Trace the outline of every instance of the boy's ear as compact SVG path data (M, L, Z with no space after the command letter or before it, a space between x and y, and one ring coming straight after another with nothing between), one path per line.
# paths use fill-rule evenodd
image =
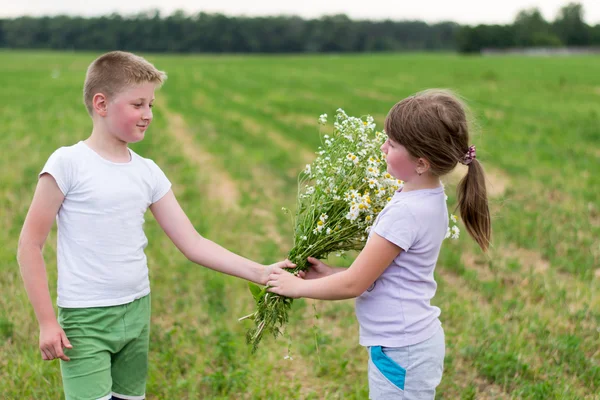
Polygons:
M108 101L106 97L103 93L96 93L93 97L92 102L93 108L95 112L99 115L103 117L106 116L107 112L107 105Z

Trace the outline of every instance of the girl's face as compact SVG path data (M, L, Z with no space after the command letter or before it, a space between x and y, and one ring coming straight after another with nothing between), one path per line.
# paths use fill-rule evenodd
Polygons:
M381 147L381 151L386 155L387 167L387 171L395 178L409 183L417 173L416 171L417 165L417 159L411 156L405 147L388 137L388 138Z
M142 140L152 120L153 116L152 110L154 98L155 83L144 83L132 87L116 95L113 99L108 102L106 120L110 132L119 139L127 143L134 143Z

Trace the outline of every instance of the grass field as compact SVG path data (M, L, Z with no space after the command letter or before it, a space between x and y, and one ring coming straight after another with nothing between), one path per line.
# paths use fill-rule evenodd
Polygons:
M200 233L241 254L265 263L284 258L292 242L292 226L280 208L295 206L296 174L311 160L319 143L317 117L324 112L332 116L339 106L350 115L372 114L380 126L389 108L403 97L429 87L451 87L466 98L480 127L472 140L488 175L494 234L493 247L488 256L482 254L465 232L459 240L445 242L435 275L440 286L434 303L441 308L447 342L445 372L437 397L441 399L600 399L600 73L600 57L546 58L497 57L485 58L450 55L407 54L401 55L291 56L147 56L158 68L167 71L170 79L158 93L154 121L145 140L132 148L157 162L173 183L175 193ZM243 337L249 325L237 320L254 309L246 283L192 264L179 254L148 212L146 226L153 309L148 399L366 399L368 394L366 377L367 353L359 344L352 302L296 301L286 337L277 341L266 339L258 353L251 355ZM37 346L38 326L21 281L16 256L18 236L42 165L56 148L83 140L91 131L91 122L81 101L85 69L97 54L0 51L0 224L0 399L61 399L62 389L58 362L42 362ZM54 229L44 250L53 298L56 290L56 233ZM450 203L455 204L456 172L446 180ZM290 345L293 360L283 360ZM348 266L350 258L335 261Z

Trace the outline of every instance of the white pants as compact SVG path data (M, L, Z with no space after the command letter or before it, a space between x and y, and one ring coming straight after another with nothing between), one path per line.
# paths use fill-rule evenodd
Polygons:
M368 375L369 383L369 398L373 400L433 400L435 396L435 390L441 381L445 354L445 339L442 327L430 338L422 342L409 346L392 348L388 347L374 346L368 347L369 357Z

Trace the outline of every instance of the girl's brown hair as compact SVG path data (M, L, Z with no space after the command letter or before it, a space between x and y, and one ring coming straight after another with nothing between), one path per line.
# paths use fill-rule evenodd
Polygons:
M463 162L469 151L469 131L467 117L467 106L449 90L431 89L418 93L395 104L389 112L385 121L385 131L390 138L405 147L411 156L428 160L431 172L438 177L447 174L455 168L458 162ZM476 158L468 163L468 172L458 185L457 190L460 215L469 233L484 251L488 249L491 238L491 223L483 167Z

